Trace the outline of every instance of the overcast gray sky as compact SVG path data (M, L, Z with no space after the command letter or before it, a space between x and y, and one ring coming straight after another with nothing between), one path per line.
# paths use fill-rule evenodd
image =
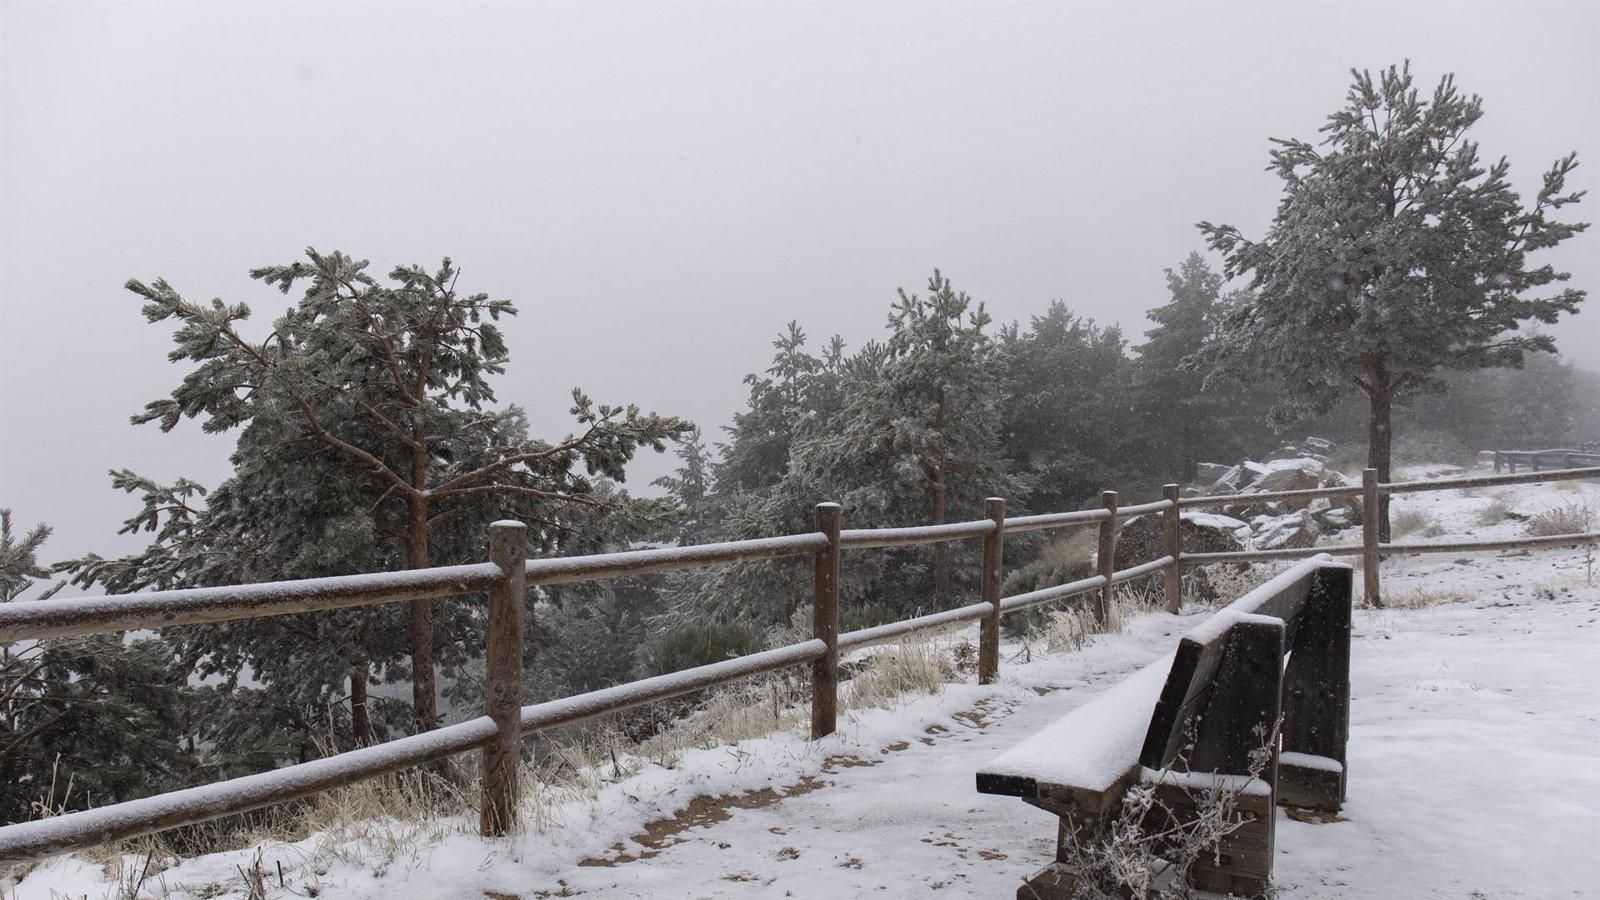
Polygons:
M4 3L0 23L0 504L58 527L48 558L127 549L112 533L133 504L110 489L105 470L123 465L164 480L183 474L216 484L233 438L128 426L126 416L170 390L182 371L165 363L170 328L145 325L124 280L167 277L191 299L245 301L268 320L289 301L245 277L250 266L291 261L308 244L371 258L378 269L451 255L463 266L462 287L515 299L523 314L508 327L514 362L500 396L528 407L542 436L565 434L568 389L694 418L712 431L743 403L742 374L764 367L770 338L792 317L817 339L838 331L853 345L879 333L896 286L919 288L936 265L1003 319L1024 318L1059 296L1081 313L1143 333L1143 311L1165 299L1162 271L1202 245L1192 223L1204 217L1260 232L1276 202L1277 180L1264 171L1269 136L1309 136L1344 97L1350 66L1378 67L1410 57L1424 82L1451 70L1487 103L1477 135L1488 155L1506 154L1526 194L1554 156L1580 150L1579 187L1595 187L1600 157L1600 4L693 5ZM1600 369L1600 313L1592 310L1554 330L1571 359ZM1552 258L1590 289L1600 271L1592 233ZM647 459L629 481L637 489L671 462Z

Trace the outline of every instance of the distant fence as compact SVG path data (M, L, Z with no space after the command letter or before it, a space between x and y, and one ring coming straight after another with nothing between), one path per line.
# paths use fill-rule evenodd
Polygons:
M1375 510L1380 495L1600 476L1598 466L1539 473L1384 483L1369 468L1362 486L1181 498L1178 485L1167 485L1162 500L1119 508L1117 492L1105 491L1098 509L1006 518L1003 499L989 498L982 520L916 527L842 530L838 504L818 504L813 533L701 545L535 560L524 559L526 525L502 520L490 526L490 560L484 563L375 574L98 597L14 602L0 606L0 642L200 624L487 592L485 715L461 723L285 768L64 815L0 827L0 863L20 862L243 813L477 749L482 754L481 834L504 835L517 824L519 740L526 735L768 672L802 666L811 668L811 735L818 739L837 729L839 653L950 625L979 622L979 681L990 684L999 675L999 618L1007 613L1090 594L1098 621L1112 625L1114 585L1161 572L1168 610L1178 611L1182 565L1291 559L1323 554L1364 556L1367 598L1378 599L1378 560L1382 555L1600 544L1600 532L1509 540L1423 544L1379 543L1376 516L1366 515L1362 544L1220 553L1182 553L1180 517L1183 508L1295 499L1363 497L1365 510ZM805 555L813 557L813 638L791 645L548 702L522 706L523 599L527 588ZM840 635L838 599L842 551L929 544L969 539L982 540L980 601L961 607ZM1006 533L1088 526L1098 530L1096 575L1001 599L1002 542ZM1119 520L1148 513L1163 515L1163 555L1121 571L1112 568Z
M1600 453L1593 450L1562 448L1556 449L1521 451L1493 450L1494 472L1499 473L1507 469L1515 475L1519 464L1536 472L1546 469L1571 469L1577 467L1600 466Z

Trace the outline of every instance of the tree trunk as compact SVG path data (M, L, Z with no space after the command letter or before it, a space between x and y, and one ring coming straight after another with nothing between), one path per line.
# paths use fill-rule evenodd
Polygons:
M411 649L414 732L419 733L434 729L438 723L436 696L433 603L431 599L410 601L408 636ZM413 497L409 505L408 566L414 570L430 566L427 527L428 507L426 499Z
M934 543L935 603L941 610L947 606L950 590L949 544L945 542ZM931 524L937 525L945 523L946 513L946 486L944 478L944 467L942 463L934 467L931 476L931 489L932 509Z
M1369 400L1369 431L1368 468L1377 469L1379 482L1391 482L1392 454L1392 412L1394 385L1385 360L1380 356L1372 355L1367 358L1365 366ZM1387 494L1380 494L1377 511L1365 511L1366 515L1378 514L1380 541L1387 542L1392 539L1389 515L1389 498Z
M350 705L353 735L357 746L369 746L375 742L368 703L368 664L364 661L352 662L350 677Z

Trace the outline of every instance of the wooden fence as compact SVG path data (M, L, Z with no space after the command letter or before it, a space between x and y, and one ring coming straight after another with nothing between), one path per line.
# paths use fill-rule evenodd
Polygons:
M1494 472L1499 473L1507 469L1514 475L1519 464L1536 472L1544 468L1555 469L1600 466L1600 451L1567 448L1524 451L1493 451Z
M1600 543L1600 532L1512 540L1419 544L1379 543L1375 517L1366 516L1363 543L1288 550L1183 553L1179 525L1182 508L1277 500L1362 497L1368 510L1385 494L1599 477L1597 468L1382 484L1370 469L1362 486L1205 497L1180 497L1178 485L1167 485L1162 500L1122 507L1114 491L1103 492L1101 508L1007 518L1003 499L990 498L982 520L906 528L842 529L838 504L818 504L813 533L692 546L533 560L525 559L525 525L504 520L490 525L490 562L398 572L111 596L14 602L0 606L0 643L246 619L486 592L488 602L484 715L439 729L276 770L73 813L0 827L0 863L12 863L94 846L259 809L477 749L482 755L481 833L490 836L507 834L517 822L516 762L525 735L769 672L801 666L811 667L811 735L819 739L837 728L838 654L920 632L975 620L980 626L978 678L988 684L998 677L1001 615L1088 594L1099 622L1113 625L1112 589L1119 583L1162 573L1168 610L1178 610L1181 565L1301 558L1323 553L1364 556L1368 599L1378 599L1378 558L1387 555ZM803 555L813 557L813 638L799 643L557 700L522 706L523 599L527 588ZM967 606L843 634L839 634L839 576L842 551L969 540L983 540L980 600ZM1098 531L1098 569L1090 578L1001 598L1001 561L1005 534L1094 525ZM1162 556L1120 571L1112 568L1119 520L1157 512L1164 517Z

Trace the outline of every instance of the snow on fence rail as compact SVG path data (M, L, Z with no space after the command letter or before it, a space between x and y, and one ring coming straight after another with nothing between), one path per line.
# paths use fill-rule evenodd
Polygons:
M1168 609L1178 610L1181 566L1293 558L1324 554L1364 556L1368 601L1378 601L1377 563L1381 555L1600 544L1600 532L1498 541L1380 545L1374 516L1365 517L1364 543L1304 549L1183 554L1178 520L1183 508L1238 502L1237 496L1180 498L1178 485L1166 485L1162 500L1119 508L1115 491L1102 492L1101 508L1008 518L1001 498L987 499L983 520L903 528L841 530L838 504L818 504L815 532L724 543L526 561L524 524L498 521L491 526L489 563L248 585L13 603L0 606L0 641L28 640L226 621L485 592L488 601L484 717L282 769L41 820L0 826L0 864L38 858L247 812L476 749L483 753L480 831L501 836L515 828L518 801L516 767L522 736L779 669L811 666L812 737L829 735L837 726L838 654L928 630L979 621L979 680L989 684L999 676L999 619L1005 614L1089 594L1099 622L1112 625L1114 584L1160 573ZM566 583L803 555L813 557L813 638L800 643L557 700L522 706L523 598L530 585ZM929 544L978 538L983 542L980 603L842 634L837 629L840 550ZM1091 525L1098 527L1097 574L1086 578L1001 599L1003 540L1006 533ZM1368 469L1362 487L1247 495L1252 499L1361 495L1370 510L1379 495L1600 476L1600 466L1538 473L1384 484ZM1112 568L1119 519L1158 511L1162 516L1163 555L1119 571Z

